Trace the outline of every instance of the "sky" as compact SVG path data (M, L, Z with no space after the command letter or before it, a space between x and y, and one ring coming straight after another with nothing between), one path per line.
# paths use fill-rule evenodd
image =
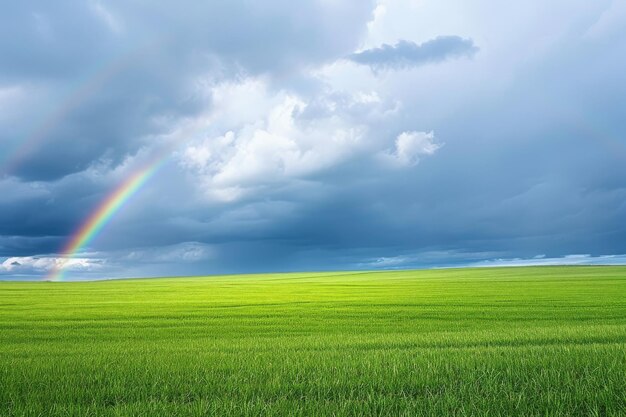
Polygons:
M477 0L283 1L44 1L6 3L0 18L0 279L42 279L62 270L63 280L313 270L375 269L570 263L581 264L626 263L626 17L625 0L574 0L494 2Z

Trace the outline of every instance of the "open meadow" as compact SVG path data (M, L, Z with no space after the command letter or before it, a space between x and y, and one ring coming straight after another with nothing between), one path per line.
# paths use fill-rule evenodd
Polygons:
M448 269L423 271L306 273L80 282L0 282L0 416L179 416L272 415L403 416L436 415L611 416L626 415L626 267L528 267L524 268Z

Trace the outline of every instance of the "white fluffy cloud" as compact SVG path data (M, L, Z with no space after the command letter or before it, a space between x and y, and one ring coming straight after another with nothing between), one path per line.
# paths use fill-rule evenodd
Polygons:
M422 156L426 156L433 155L442 145L435 142L434 132L406 131L397 136L394 149L386 151L382 155L383 160L395 166L402 167L412 166L417 164Z
M389 139L383 135L376 135L372 128L377 121L393 113L397 103L385 103L375 92L359 91L349 94L332 90L310 97L284 91L272 92L263 81L256 79L234 84L217 85L213 90L214 110L204 117L211 121L213 132L221 132L193 142L182 153L181 162L198 180L208 196L223 201L232 201L264 186L283 183L293 180L305 180L315 174L355 158L372 156L388 146ZM415 151L410 143L402 146L402 156ZM430 148L424 148L420 152L428 152Z
M41 275L52 271L59 267L63 267L64 270L75 271L90 271L98 269L102 266L103 261L99 259L85 258L76 258L68 259L57 257L41 257L29 256L27 257L10 257L4 260L0 265L0 273L11 274L34 274Z

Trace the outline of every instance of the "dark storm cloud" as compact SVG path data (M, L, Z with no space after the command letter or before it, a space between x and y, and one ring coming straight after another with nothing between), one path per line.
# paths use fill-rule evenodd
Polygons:
M458 36L440 36L420 44L411 41L403 40L398 41L395 45L384 44L380 47L365 50L357 53L351 54L348 58L357 63L370 66L373 70L392 69L400 69L421 66L429 63L440 62L451 58L470 57L474 55L478 50L471 39L464 39Z
M53 180L73 172L81 171L102 157L118 162L126 155L137 151L145 142L146 136L167 130L159 121L191 115L201 106L205 107L210 98L195 96L195 87L200 77L215 79L236 77L240 74L267 74L271 76L287 76L301 67L331 61L353 49L371 12L370 2L353 2L340 4L277 2L260 4L245 2L102 2L94 1L77 3L66 1L51 3L45 1L6 5L0 18L0 85L28 87L28 94L10 125L0 127L0 150L9 161L10 172L2 172L30 180ZM12 161L13 156L20 153L18 160Z
M45 254L57 252L65 244L68 234L76 230L85 217L99 205L101 200L116 182L96 176L95 182L93 175L73 175L56 182L26 182L10 179L0 180L0 235L0 256L21 256L37 254Z

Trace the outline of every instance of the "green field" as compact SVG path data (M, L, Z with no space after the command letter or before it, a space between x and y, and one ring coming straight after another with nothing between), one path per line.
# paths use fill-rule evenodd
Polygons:
M626 267L530 267L526 268L468 269L363 273L312 273L64 283L32 282L0 282L0 416L145 416L264 415L410 416L423 415L626 416Z

